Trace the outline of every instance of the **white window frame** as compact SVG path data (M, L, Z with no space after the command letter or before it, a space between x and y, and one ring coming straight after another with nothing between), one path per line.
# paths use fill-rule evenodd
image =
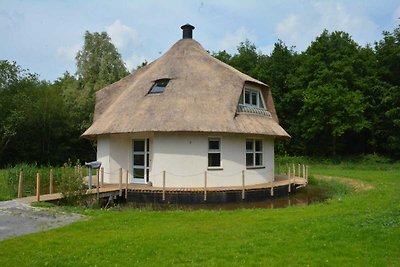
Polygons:
M249 87L244 87L241 98L240 104L245 106L254 107L265 109L265 101L264 101L262 93L260 89ZM246 93L247 91L250 95L250 103L246 103ZM256 93L256 103L252 103L252 94Z
M263 168L265 167L264 162L264 152L263 141L262 139L250 138L246 138L245 143L245 153L246 155L245 160L245 164L247 169L256 168ZM251 154L253 159L251 165L247 165L247 154ZM256 164L256 157L257 155L261 155L261 164L257 165ZM252 143L252 149L250 150L247 149L247 142L248 142L251 141ZM261 147L260 145L261 150L256 150L256 142L261 142Z
M209 137L207 143L208 152L207 155L207 169L210 170L222 170L222 138L220 137ZM209 166L209 154L218 154L220 155L220 159L219 166ZM210 141L218 141L219 143L219 149L210 149Z

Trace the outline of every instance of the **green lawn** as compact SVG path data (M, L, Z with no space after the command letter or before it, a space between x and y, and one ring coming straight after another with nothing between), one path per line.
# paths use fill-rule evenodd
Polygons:
M311 174L329 175L359 179L374 186L370 190L335 196L326 203L271 210L264 209L225 211L154 211L129 209L106 211L95 210L81 211L90 215L89 220L75 223L64 227L40 233L23 236L0 242L0 266L132 266L136 265L149 266L192 265L203 266L329 266L400 266L400 164L374 164L370 165L344 164L312 164L310 168Z

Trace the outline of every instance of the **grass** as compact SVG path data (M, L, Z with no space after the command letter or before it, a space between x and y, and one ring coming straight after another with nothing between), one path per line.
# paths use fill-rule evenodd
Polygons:
M23 236L0 242L0 265L7 266L160 266L185 265L206 266L353 266L400 266L400 195L398 191L400 184L400 164L395 164L378 162L373 164L348 162L339 164L327 163L322 164L311 163L310 170L312 175L338 176L361 180L371 186L370 190L349 191L349 187L339 183L321 182L330 184L334 193L329 201L325 203L271 210L265 209L222 211L156 211L135 209L93 210L77 210L88 215L89 219L60 228L44 232Z

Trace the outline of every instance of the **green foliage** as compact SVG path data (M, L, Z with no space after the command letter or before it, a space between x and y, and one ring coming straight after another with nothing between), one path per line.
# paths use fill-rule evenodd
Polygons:
M272 90L276 109L282 125L292 137L289 142L277 145L276 149L278 154L300 154L312 156L347 155L377 153L394 157L400 157L400 90L400 64L400 26L392 32L384 32L384 38L375 44L375 50L371 46L361 47L345 32L330 32L326 30L312 42L306 50L299 54L279 39L270 55L265 55L257 51L257 47L248 40L239 44L237 54L231 55L223 51L212 54L217 58L269 85Z
M85 188L82 177L86 175L86 168L81 169L79 161L73 166L70 160L69 162L64 164L63 167L54 168L49 166L39 166L36 164L30 164L22 163L6 169L0 170L0 200L6 200L13 199L17 197L18 190L19 176L22 170L23 197L36 195L36 178L38 173L40 176L40 190L41 194L49 194L50 180L50 172L52 169L53 175L53 184L54 192L61 193L65 196L65 203L70 204L82 203L82 196L85 192Z
M98 32L91 33L87 30L84 37L84 47L78 53L76 57L77 65L77 74L79 78L84 84L84 88L88 86L91 90L96 91L122 78L128 74L128 72L122 60L120 55L115 47L111 42L110 38L106 32L96 33Z
M39 80L37 76L22 69L14 62L0 61L0 166L22 162L37 162L41 164L62 164L68 157L74 161L79 158L88 161L93 160L95 153L94 143L81 139L80 135L91 125L94 109L96 91L120 79L128 74L120 55L105 32L101 33L94 33L86 32L84 45L77 55L77 78L67 72L52 84Z
M61 172L58 192L62 193L64 197L62 201L64 204L71 205L75 205L83 203L86 190L86 186L83 182L83 178L81 173L79 171L81 167L78 161L77 166L73 166L71 162L67 162L69 163L65 163L61 170Z

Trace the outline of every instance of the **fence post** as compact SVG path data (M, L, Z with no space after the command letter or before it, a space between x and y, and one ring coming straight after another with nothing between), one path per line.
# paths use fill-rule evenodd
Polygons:
M119 195L121 198L122 194L122 168L119 168Z
M36 182L36 199L38 203L40 200L40 175L41 174L37 173Z
M245 172L246 171L242 170L242 200L246 199L245 198Z
M19 174L19 178L18 191L18 198L21 198L23 194L23 170L21 170Z
M125 190L125 199L129 198L128 197L128 178L129 174L128 176L128 170L126 170L126 174L125 181L126 185Z
M287 173L288 179L288 193L291 193L291 178L290 180L291 176L291 172L289 167L288 170L288 175Z
M101 187L103 187L104 183L104 167L101 167L101 172L100 170L101 178Z
M272 198L274 195L274 187L273 182L271 182L271 185L270 194Z
M96 175L97 173L96 178L96 194L97 204L99 201L99 172L101 171L97 170L96 171Z
M204 176L204 201L207 201L207 171L205 171Z
M309 176L308 170L309 168L307 164L306 167L306 176L305 174L306 179L306 183L308 183L308 174Z
M52 194L54 193L54 186L53 184L54 182L53 169L50 169L50 184L49 193Z
M165 201L165 193L166 179L166 172L164 169L163 174L163 189L162 196L162 200Z

